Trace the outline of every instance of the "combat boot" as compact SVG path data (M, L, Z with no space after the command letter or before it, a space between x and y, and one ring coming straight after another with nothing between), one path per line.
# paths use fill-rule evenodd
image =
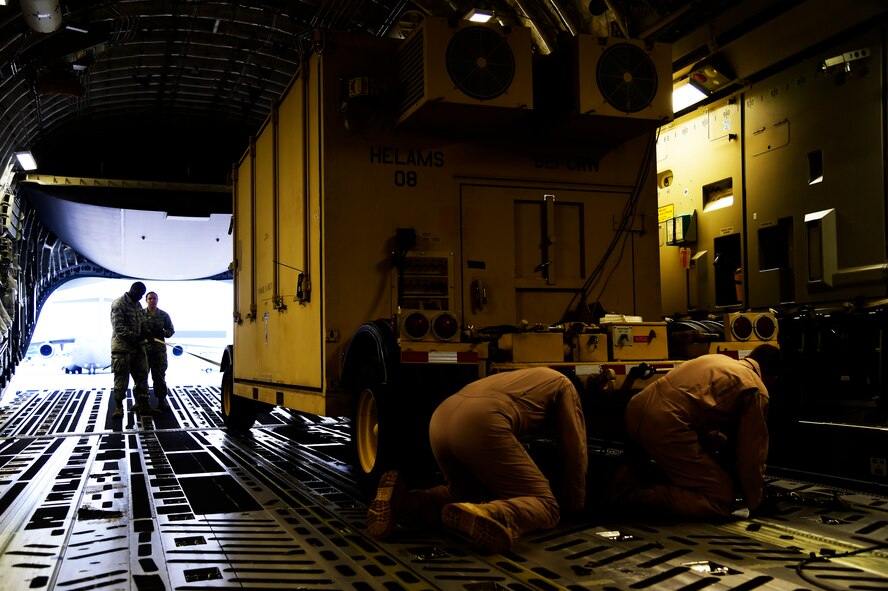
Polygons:
M140 415L147 416L156 416L161 413L151 407L147 400L141 400L133 406L132 411Z
M366 521L368 533L377 540L383 540L389 537L396 526L402 510L406 491L405 483L398 472L393 470L383 474L380 479L376 496L369 506Z
M158 401L157 405L156 410L162 412L170 410L170 406L167 403L165 397L163 398L159 398Z
M123 416L123 410L122 405L118 404L112 414L112 418L122 418Z
M453 503L445 506L442 511L442 522L448 527L468 536L477 549L485 553L496 554L510 550L516 535L508 517L497 506L487 503L480 504L468 503Z

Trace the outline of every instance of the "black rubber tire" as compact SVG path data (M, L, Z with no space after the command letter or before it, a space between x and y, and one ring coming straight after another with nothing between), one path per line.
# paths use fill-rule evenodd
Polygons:
M232 367L224 369L221 386L221 414L226 427L231 433L242 434L249 432L256 421L259 405L252 401L233 394L233 376Z
M387 470L393 468L397 441L396 432L398 421L394 413L394 405L390 399L390 394L382 384L379 370L370 364L360 370L351 424L351 440L353 451L353 464L355 479L360 489L370 496L374 493L380 476Z

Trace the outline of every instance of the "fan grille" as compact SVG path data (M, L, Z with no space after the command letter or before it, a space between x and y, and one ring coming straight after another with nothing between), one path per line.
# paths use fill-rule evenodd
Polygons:
M609 47L603 52L597 64L596 80L603 99L614 108L625 113L636 113L650 105L656 96L658 85L657 71L654 63L643 49L628 43L620 43Z
M515 61L513 53L505 38L494 30L485 27L471 26L461 30L453 36L447 47L446 58L447 71L454 85L467 96L480 100L491 100L503 94L512 83L515 73Z
M398 113L402 114L424 97L424 62L423 58L424 46L424 35L418 34L410 37L402 50L398 52L396 62L398 94L399 99L398 106Z

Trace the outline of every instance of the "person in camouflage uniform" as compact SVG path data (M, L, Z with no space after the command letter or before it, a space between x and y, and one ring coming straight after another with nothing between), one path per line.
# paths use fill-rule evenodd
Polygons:
M157 307L158 295L153 291L146 294L147 307L143 311L144 321L151 338L146 346L146 351L155 395L157 399L157 409L162 411L169 408L166 402L167 390L165 379L165 373L168 365L167 350L164 339L172 336L175 331L169 314Z
M114 398L117 406L112 417L123 417L123 404L131 375L133 379L133 392L136 402L132 410L146 414L155 414L149 403L149 396L147 380L148 366L145 345L149 337L145 324L141 306L139 302L147 289L142 282L134 282L127 293L113 301L111 308L112 337L111 346L112 368L114 375Z

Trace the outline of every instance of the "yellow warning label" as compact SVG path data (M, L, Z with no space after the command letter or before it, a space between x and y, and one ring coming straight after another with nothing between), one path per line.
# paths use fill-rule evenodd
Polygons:
M674 204L668 204L670 205L665 205L658 208L658 223L662 223L674 217Z

